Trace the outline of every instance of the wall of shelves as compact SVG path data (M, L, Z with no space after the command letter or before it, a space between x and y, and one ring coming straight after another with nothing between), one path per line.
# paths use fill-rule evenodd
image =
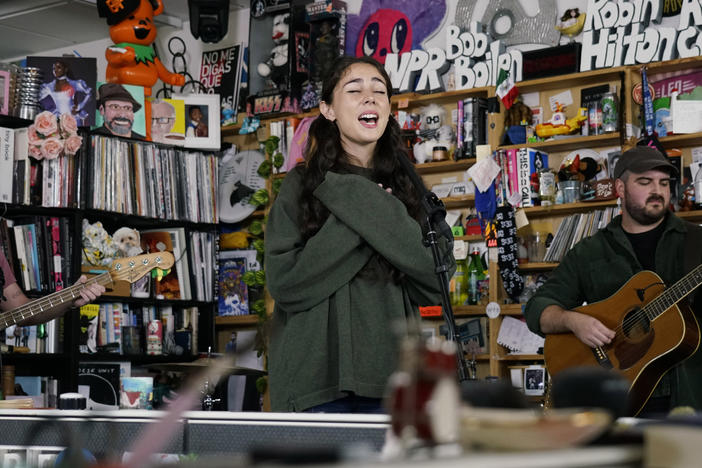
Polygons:
M196 338L199 347L190 354L153 356L145 354L120 354L104 352L88 354L79 352L80 338L80 323L78 309L73 309L64 315L58 333L60 344L59 353L3 353L3 363L16 365L15 375L38 375L59 378L59 392L77 391L78 367L80 361L129 361L135 366L147 365L153 363L190 361L196 358L198 352L214 344L214 319L215 302L196 298L194 277L197 273L191 270L192 300L145 298L116 295L111 290L94 302L100 304L119 302L140 309L146 306L171 307L175 310L194 307L198 307L198 326ZM186 220L169 220L90 208L89 194L92 188L86 185L82 194L73 201L71 207L51 207L34 205L4 204L0 207L1 216L11 220L45 217L56 217L67 219L70 249L63 252L63 257L70 260L71 266L67 277L63 278L65 286L72 285L81 273L82 241L82 220L86 218L90 222L100 221L108 232L112 233L119 227L126 226L137 229L184 228L187 237L194 231L216 233L219 227L215 222L202 223ZM92 152L85 152L90 146L90 135L85 131L82 136L89 141L76 157L86 161L95 157ZM1 124L9 126L20 127L31 122L3 117ZM76 164L76 171L81 171L81 177L87 177L94 168L81 164ZM27 296L33 299L45 296L35 291L27 291ZM188 257L192 269L193 257L191 252ZM186 248L190 252L189 239ZM129 172L125 177L134 177ZM181 190L174 186L171 190ZM143 336L144 347L147 340Z

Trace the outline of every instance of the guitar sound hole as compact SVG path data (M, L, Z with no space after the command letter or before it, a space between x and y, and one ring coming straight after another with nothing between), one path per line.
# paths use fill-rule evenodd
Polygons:
M645 314L641 313L639 308L636 308L626 314L622 322L622 329L625 336L630 339L635 340L639 339L646 335L650 332L651 326L650 320L648 318Z

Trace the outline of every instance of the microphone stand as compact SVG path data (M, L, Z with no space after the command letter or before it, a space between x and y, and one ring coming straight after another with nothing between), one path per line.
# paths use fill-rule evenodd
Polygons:
M417 174L409 158L402 154L397 157L409 176L414 186L421 195L422 206L426 214L425 223L427 228L423 244L431 249L435 266L435 272L439 280L441 292L442 314L447 326L447 339L456 343L457 370L459 383L469 380L475 380L475 364L473 360L470 372L466 361L462 343L456 338L456 324L449 294L449 267L440 256L438 236L442 235L448 240L449 245L453 245L453 233L445 220L446 212L445 206L436 194L427 189L421 179Z

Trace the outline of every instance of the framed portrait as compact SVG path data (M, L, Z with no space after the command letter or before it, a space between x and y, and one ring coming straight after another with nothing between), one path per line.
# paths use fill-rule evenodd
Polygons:
M177 99L157 99L147 98L151 103L151 141L159 143L181 146L185 145L185 110L184 101Z
M540 366L531 366L524 369L524 391L525 395L543 395L545 391L546 377L546 372L544 367Z
M97 82L97 96L98 102L102 94L108 106L102 106L97 102L97 111L95 117L95 128L99 129L104 126L105 134L123 136L143 140L146 134L146 127L144 103L144 87L125 84L109 84L105 82Z
M79 126L91 126L95 124L97 73L97 59L88 57L52 56L28 56L26 66L39 68L43 74L43 81L39 93L39 102L42 109L58 115L68 113L74 116Z
M187 94L183 95L173 95L172 98L184 101L185 124L185 148L197 148L219 150L220 146L220 96L216 94Z
M10 78L10 72L5 70L0 70L0 114L5 115L9 115L9 104L10 98L9 94Z

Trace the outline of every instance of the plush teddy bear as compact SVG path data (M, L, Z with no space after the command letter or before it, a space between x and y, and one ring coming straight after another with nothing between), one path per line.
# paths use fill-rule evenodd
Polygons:
M265 62L258 64L257 69L259 75L267 79L269 87L274 87L279 89L283 89L287 87L288 73L288 48L290 13L284 13L273 16L273 24L272 37L274 45L268 58Z
M89 266L110 266L117 252L117 248L114 243L112 238L107 232L99 221L91 225L86 219L83 219L82 230L82 264Z
M138 231L132 228L126 227L121 227L114 232L112 236L113 241L117 247L119 255L123 257L132 257L138 255L143 251L141 247L140 235Z
M442 107L436 104L431 104L420 109L421 118L419 130L417 132L419 138L419 142L415 143L413 147L414 156L417 163L423 163L432 160L433 149L438 146L442 146L449 150L454 146L454 133L452 127L444 124L446 114L446 110Z

